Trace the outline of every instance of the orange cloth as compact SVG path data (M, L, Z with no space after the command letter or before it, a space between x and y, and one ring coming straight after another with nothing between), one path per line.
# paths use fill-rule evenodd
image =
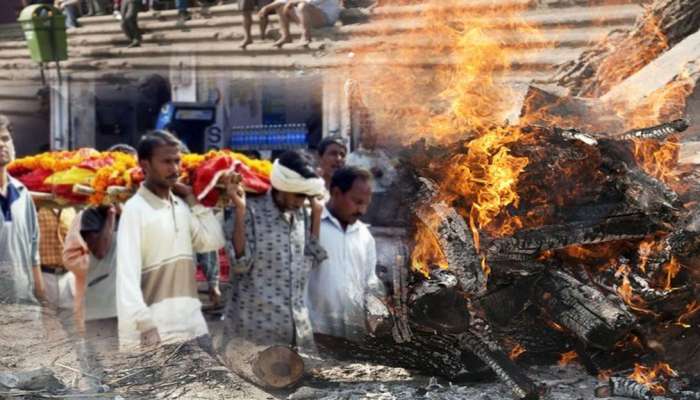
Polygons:
M38 214L40 232L39 243L39 248L41 265L50 267L63 266L63 248L64 240L75 217L75 211L71 208L62 209L58 210L49 208L40 208Z

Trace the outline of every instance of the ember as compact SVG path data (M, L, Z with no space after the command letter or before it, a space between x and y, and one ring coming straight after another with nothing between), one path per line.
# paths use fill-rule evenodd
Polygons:
M559 366L563 367L569 364L578 358L578 354L574 351L568 351L570 352L563 353L560 358L559 363L558 361Z
M678 376L677 372L672 369L667 363L658 363L652 368L639 364L635 364L634 368L634 372L628 377L637 382L646 386L656 394L664 394L666 391L663 385L659 383L659 379L665 379Z

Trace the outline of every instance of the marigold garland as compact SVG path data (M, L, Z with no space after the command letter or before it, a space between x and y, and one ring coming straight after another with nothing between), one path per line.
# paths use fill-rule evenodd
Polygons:
M99 152L93 149L81 149L76 151L58 151L39 154L18 159L9 165L8 171L11 175L20 180L34 171L39 169L49 171L53 174L75 168L90 168L94 170L94 175L88 184L95 191L86 201L93 206L108 203L108 188L118 186L133 191L144 177L134 156L119 152ZM255 160L238 153L227 150L214 150L204 154L183 154L181 162L181 180L188 182L196 170L206 161L221 156L228 156L243 163L255 172L267 178L271 172L272 164L265 160ZM46 185L30 187L30 190L45 191Z

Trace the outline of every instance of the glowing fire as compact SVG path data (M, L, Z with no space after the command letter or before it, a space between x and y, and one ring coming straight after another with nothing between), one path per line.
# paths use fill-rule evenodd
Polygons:
M663 270L666 274L664 290L670 290L672 287L672 281L680 270L680 266L676 258L672 257L670 261L663 266Z
M498 82L497 76L510 67L513 50L492 34L490 18L476 13L460 1L433 0L422 3L422 17L413 34L422 39L420 43L387 43L354 49L353 56L368 61L359 63L363 67L349 70L362 87L359 91L365 104L373 110L373 124L377 131L392 131L392 140L409 143L421 138L440 143L452 143L461 138L471 138L461 153L450 160L439 182L441 198L435 200L451 205L457 200L467 200L467 205L458 208L468 220L477 252L481 247L480 232L485 231L493 235L507 235L522 226L518 219L509 217L506 211L509 206L517 207L519 199L516 189L518 178L529 161L525 158L513 156L507 146L521 138L520 129L502 127L515 99L509 86ZM428 266L441 259L434 239L426 229L419 228L415 240L417 246L412 255L412 267L426 274ZM498 9L500 18L511 18L514 33L537 34L517 17L519 7ZM404 67L410 65L430 65L430 69L419 71ZM390 62L376 63L378 53L388 57ZM480 265L487 275L489 271L485 258ZM372 76L371 82L367 82L366 76Z
M634 372L628 377L631 379L646 386L657 395L665 394L665 387L656 380L662 377L666 378L678 376L677 372L671 368L669 364L665 363L658 363L652 368L636 363L635 362Z
M560 360L558 362L559 366L563 367L569 364L578 358L578 354L574 351L571 351L561 354Z
M632 310L647 314L656 315L654 312L646 308L646 302L638 295L634 294L629 278L630 268L627 264L621 264L617 270L615 276L622 279L622 284L616 289L620 297Z
M686 329L692 327L687 322L696 312L700 310L700 305L697 301L693 301L693 302L687 305L682 315L677 319L676 324Z
M645 240L640 243L638 251L639 260L637 266L642 272L646 272L646 268L648 263L649 258L654 252L659 251L661 246L663 246L663 242L650 240Z
M446 270L448 266L445 257L439 244L436 238L427 225L419 224L415 238L415 244L411 256L411 264L413 269L421 273L428 278L431 266L436 266Z
M512 349L509 354L509 358L512 360L516 360L518 358L524 353L527 351L522 345L518 344L516 344Z
M563 327L559 324L553 321L548 321L550 320L546 321L546 324L553 329L560 332L564 332L566 331L564 327Z

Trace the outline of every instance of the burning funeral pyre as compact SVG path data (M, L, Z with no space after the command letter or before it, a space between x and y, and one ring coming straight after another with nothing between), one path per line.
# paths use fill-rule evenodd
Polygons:
M697 286L700 257L700 209L697 204L700 185L696 171L678 166L679 139L690 123L683 118L686 97L694 90L698 72L681 71L677 79L634 104L614 104L605 116L599 109L557 106L597 101L559 97L533 87L528 91L518 124L503 123L512 93L498 83L498 75L509 69L509 49L488 37L489 22L467 14L460 20L458 7L446 11L438 7L429 10L427 33L434 48L386 49L402 60L443 56L447 62L431 71L414 72L402 67L378 66L369 84L359 81L353 104L377 137L387 131L403 142L396 193L400 193L402 208L411 212L407 223L413 232L411 260L393 270L394 294L388 311L376 307L375 336L360 343L319 336L323 347L338 354L412 368L453 379L475 377L490 371L511 388L515 398L541 398L545 390L527 377L521 363L542 362L565 364L577 362L602 380L596 396L698 398L686 380L699 366L682 348L697 348L700 338L694 329L700 315ZM652 7L627 37L642 44L651 39L642 32L663 38L673 27L665 22L650 30L655 14L697 15L697 7L678 1ZM605 91L641 69L671 45L664 43L663 48L635 56L636 68L621 64L619 74L609 73L614 56L603 60L611 79L596 75L593 85ZM503 10L515 32L534 29L517 21L517 10ZM692 31L672 37L676 44Z

